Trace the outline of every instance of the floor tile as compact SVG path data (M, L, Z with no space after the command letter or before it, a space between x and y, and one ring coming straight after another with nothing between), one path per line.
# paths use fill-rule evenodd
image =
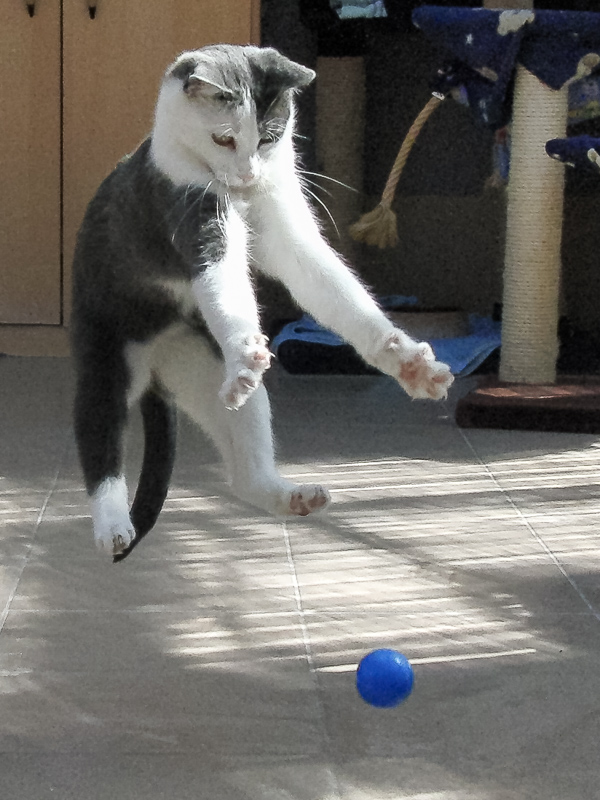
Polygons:
M222 800L279 800L293 798L299 800L338 800L337 783L330 770L319 758L310 757L282 758L255 755L245 758L215 758L213 754L202 751L189 754L167 754L163 753L122 755L60 753L50 755L16 754L0 754L0 771L7 796L43 800L82 800L113 800L120 797L129 800L149 800L215 798Z
M304 664L297 664L289 675L282 669L282 676L254 674L251 670L155 670L127 673L116 668L103 674L34 672L0 676L0 692L5 723L0 732L0 752L7 752L170 753L208 753L227 756L314 755L321 750L320 719L311 682L307 679Z
M298 482L321 482L331 488L333 503L328 514L286 521L274 520L231 497L214 446L184 418L180 420L179 452L168 498L155 529L123 564L113 565L95 551L70 420L72 376L68 361L3 358L0 362L0 526L0 796L24 800L209 798L223 800L590 800L599 797L600 613L598 541L600 453L597 436L457 429L452 415L456 400L471 383L457 381L446 403L411 402L391 380L374 376L289 376L276 366L268 377L282 471ZM363 703L355 689L355 667L364 654L378 647L393 647L410 657L415 673L414 693L397 709L378 710ZM139 415L134 415L128 437L127 476L133 492L142 454Z
M598 729L598 672L595 666L600 644L600 629L595 619L585 616L546 615L530 621L534 651L454 659L450 647L449 658L424 662L414 658L415 682L412 695L398 709L386 710L373 709L362 702L354 690L354 672L319 671L319 681L326 713L330 745L354 779L342 778L350 798L362 788L365 797L392 796L394 781L398 797L553 797L596 796L591 776L598 773L593 754ZM585 785L591 794L578 794ZM382 795L377 793L381 781Z

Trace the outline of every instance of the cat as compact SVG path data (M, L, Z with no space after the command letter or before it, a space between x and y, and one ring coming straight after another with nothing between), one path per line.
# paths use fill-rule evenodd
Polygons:
M242 499L274 515L305 515L324 509L331 500L321 485L296 485L280 476L275 461L269 402L262 378L271 361L267 341L261 330L250 267L281 281L304 310L348 341L368 363L393 376L413 398L444 398L453 379L447 366L436 361L429 344L416 342L389 321L369 292L324 239L304 193L294 150L294 94L312 81L316 73L268 47L213 45L181 54L167 70L160 88L151 135L104 180L88 207L77 238L73 269L72 349L76 375L74 421L79 457L91 506L94 536L98 547L118 561L125 557L155 524L167 494L175 453L175 407L182 409L211 436L222 456L233 491ZM131 510L123 470L123 435L131 406L140 402L145 438L144 460Z

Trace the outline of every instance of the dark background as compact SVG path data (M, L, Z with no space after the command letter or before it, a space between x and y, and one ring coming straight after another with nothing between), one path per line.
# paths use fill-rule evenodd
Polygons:
M364 279L380 294L397 293L417 296L428 307L453 307L488 314L502 299L503 242L505 218L505 192L484 188L492 169L493 132L476 125L469 110L448 99L427 123L419 137L402 174L395 201L400 239L399 246L385 251L362 245L353 253L352 262ZM430 81L446 54L436 49L411 23L412 9L426 3L386 0L389 18L358 21L339 21L326 0L262 0L262 44L276 47L291 58L318 70L319 59L361 55L364 59L366 98L364 138L364 211L375 207L404 135L430 96ZM600 179L567 168L563 236L562 312L576 328L600 343ZM314 85L299 97L298 129L305 138L298 141L303 161L309 169L319 169L315 145L316 122ZM267 326L277 320L299 315L285 292L266 282L260 296L267 308ZM600 11L600 0L577 0L569 4L551 1L535 3L535 8ZM600 124L593 120L569 132L600 135ZM453 1L434 4L477 7L481 3Z

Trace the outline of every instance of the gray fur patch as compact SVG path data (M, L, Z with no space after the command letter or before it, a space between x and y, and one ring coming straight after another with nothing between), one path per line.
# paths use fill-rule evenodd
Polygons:
M150 143L149 138L126 160L121 162L102 184L88 208L78 236L74 262L73 328L88 328L95 323L108 327L117 338L141 341L157 333L186 314L186 309L180 308L175 294L163 290L164 281L191 281L199 273L219 262L225 251L224 235L218 219L218 197L201 187L176 187L155 168L149 155ZM205 327L198 314L188 320L194 327Z

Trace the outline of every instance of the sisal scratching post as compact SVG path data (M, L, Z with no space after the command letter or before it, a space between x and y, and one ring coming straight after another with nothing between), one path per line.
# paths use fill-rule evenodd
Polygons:
M322 207L317 202L316 207L325 223L329 239L339 251L351 258L353 251L353 243L347 232L349 225L359 216L361 209L360 204L363 179L363 160L365 85L364 60L361 56L353 57L320 57L317 62L316 106L317 120L316 142L319 171L331 178L346 184L355 191L326 180L315 179L329 194L322 193L312 185L308 186L327 206L335 221L335 227Z
M569 98L566 88L556 91L549 88L522 66L517 64L513 107L511 160L508 190L501 363L499 377L501 381L530 384L554 383L556 379L556 363L558 351L558 316L563 206L564 167L546 155L545 145L548 140L565 136Z
M569 84L585 75L600 62L600 13L533 9L532 0L484 0L484 8L469 9L426 5L413 10L413 22L433 41L450 47L458 60L481 74L497 75L503 92L508 75L515 80L512 99L511 160L508 185L501 365L499 377L489 376L457 403L455 417L460 427L569 431L600 433L600 381L594 376L557 376L559 297L564 179L563 166L546 155L546 143L565 138ZM477 111L486 112L488 98L477 99L477 91L473 97ZM494 90L488 99L506 102Z

